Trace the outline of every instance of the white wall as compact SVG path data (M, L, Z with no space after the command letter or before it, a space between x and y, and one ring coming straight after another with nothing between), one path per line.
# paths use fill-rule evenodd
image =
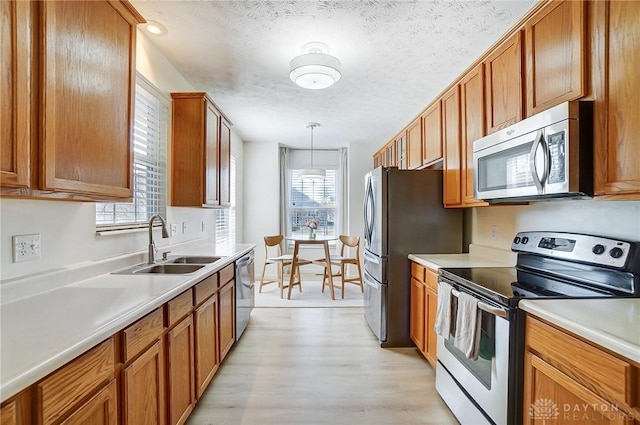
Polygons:
M640 241L640 202L636 201L565 200L556 200L552 201L539 202L521 206L494 206L475 208L472 212L472 243L504 249L510 249L512 239L518 231L542 230L563 231L591 234ZM498 233L496 240L491 239L491 225L498 225Z
M264 246L264 235L275 235L281 232L279 224L279 190L279 152L277 143L261 143L245 142L243 147L244 151L244 174L243 178L244 187L243 202L245 206L243 217L243 230L244 236L242 243L256 243L256 278L259 279L262 269L263 261L265 257Z
M148 232L143 232L104 236L97 236L95 229L95 203L1 198L0 203L0 283L23 276L55 270L129 253L146 252L148 240ZM193 91L194 89L142 32L138 31L137 59L136 63L138 71L162 91L168 93L174 91ZM159 249L167 245L204 237L214 240L215 216L213 210L198 208L183 208L169 207L167 211L167 222L177 224L178 234L168 239L162 239L157 231L155 235L156 243ZM41 259L22 263L12 263L12 235L39 233L41 237ZM238 174L242 176L242 142L232 130L232 151L237 158ZM239 228L242 229L242 203L239 207ZM183 221L188 225L185 235L181 231ZM206 231L202 232L202 222L206 223ZM239 188L243 184L240 177Z

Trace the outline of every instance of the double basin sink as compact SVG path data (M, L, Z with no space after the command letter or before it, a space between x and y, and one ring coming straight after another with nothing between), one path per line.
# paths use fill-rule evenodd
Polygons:
M192 273L204 267L209 264L224 258L215 256L178 256L176 257L171 257L158 263L150 264L140 264L112 273L115 274L187 274Z

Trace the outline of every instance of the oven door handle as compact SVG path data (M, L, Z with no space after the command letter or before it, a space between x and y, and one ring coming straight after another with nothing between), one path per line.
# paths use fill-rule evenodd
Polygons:
M478 301L478 308L486 312L502 318L507 318L507 312L503 309L496 307L492 306L481 301ZM458 290L454 289L453 288L452 293L453 296L458 297L460 293Z

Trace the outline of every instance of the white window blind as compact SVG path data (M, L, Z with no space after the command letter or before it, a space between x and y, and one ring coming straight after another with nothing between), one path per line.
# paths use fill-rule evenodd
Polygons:
M290 184L288 220L290 229L285 233L296 236L307 236L310 228L305 225L308 221L313 220L317 222L316 234L326 236L337 236L337 228L336 223L338 207L336 194L337 170L333 169L326 169L326 176L324 180L318 181L303 180L299 176L299 169L290 169Z
M236 162L235 157L231 154L230 167L230 207L227 209L221 209L216 211L216 221L215 238L217 244L232 244L236 243Z
M135 99L135 117L133 141L133 201L128 203L119 203L113 202L96 204L96 224L99 230L141 227L145 224L153 214L160 214L166 218L166 151L168 127L169 108L170 104L169 100L147 81L138 75Z

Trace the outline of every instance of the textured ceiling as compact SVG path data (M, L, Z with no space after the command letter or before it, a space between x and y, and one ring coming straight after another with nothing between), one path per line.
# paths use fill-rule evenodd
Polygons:
M534 6L535 0L492 1L460 0L412 1L353 0L333 1L288 0L276 1L177 1L133 0L132 4L146 19L159 21L168 28L168 34L162 37L148 36L194 87L209 94L234 124L234 129L243 140L258 142L268 141L294 147L309 148L310 131L304 125L311 120L322 124L314 133L315 148L346 146L351 142L369 142L381 146L398 132L440 92ZM310 41L325 42L342 63L342 79L331 88L313 91L300 88L289 79L289 61L300 52L301 46Z

